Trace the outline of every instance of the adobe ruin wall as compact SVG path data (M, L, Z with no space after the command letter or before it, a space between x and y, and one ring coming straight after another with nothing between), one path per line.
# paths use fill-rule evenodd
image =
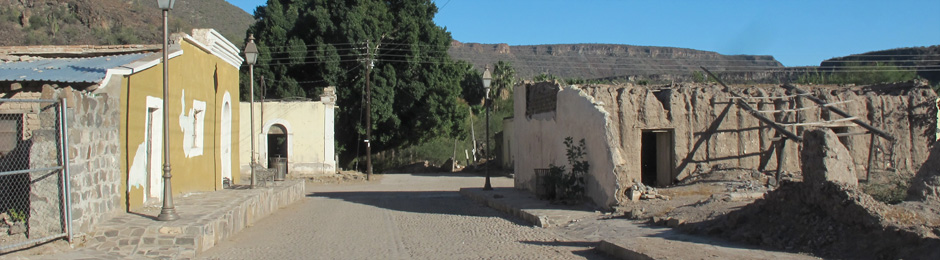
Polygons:
M559 87L556 83L527 83L515 89L514 142L516 187L536 191L535 169L566 164L564 138L570 136L577 140L586 139L591 170L587 180L587 196L599 206L606 207L627 202L625 191L635 183L642 180L641 167L642 135L644 131L664 131L672 134L671 183L682 181L717 168L740 168L771 172L777 171L774 139L776 131L734 104L734 93L743 96L748 105L759 111L789 109L791 114L766 112L760 113L778 122L805 124L786 127L798 136L811 127L826 126L837 132L850 133L867 131L849 121L838 121L841 117L807 99L795 95L779 85L747 86L726 88L715 85L616 86L596 85ZM926 159L928 148L937 138L937 95L923 83L911 82L876 86L797 86L815 96L884 131L898 139L893 145L879 137L875 137L874 170L889 170L910 177ZM850 151L860 179L868 178L871 135L861 134L839 138ZM781 170L799 174L801 143L787 141L785 147L786 161ZM533 98L533 106L526 106L536 89L556 91L555 109L531 110L546 101Z

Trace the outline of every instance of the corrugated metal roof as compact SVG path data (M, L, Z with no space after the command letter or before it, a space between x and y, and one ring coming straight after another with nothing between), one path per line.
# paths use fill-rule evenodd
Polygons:
M107 70L121 66L148 56L151 54L143 53L133 54L84 58L56 58L40 59L28 61L23 61L0 63L0 81L41 81L75 83L98 83L106 77Z

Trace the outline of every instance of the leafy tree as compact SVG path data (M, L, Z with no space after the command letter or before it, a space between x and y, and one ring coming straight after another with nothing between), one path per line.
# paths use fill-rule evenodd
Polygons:
M406 145L420 143L436 136L458 136L463 134L467 109L457 102L462 93L461 85L466 83L466 66L452 61L447 53L452 38L445 29L434 24L433 18L438 8L429 0L268 0L267 6L257 8L254 14L257 22L247 31L255 36L260 53L255 78L262 74L266 78L269 96L273 98L300 96L317 99L325 86L336 86L338 99L336 137L342 146L362 145L358 136L365 133L362 113L371 113L373 124L371 145L374 153ZM372 93L371 111L362 111L367 71L370 77ZM342 161L347 162L353 158L357 149L342 147L346 152L340 156Z
M473 65L465 61L458 61L456 65L464 74L464 76L460 84L462 88L462 98L470 105L481 105L484 97L485 93L482 83L482 73L473 68Z

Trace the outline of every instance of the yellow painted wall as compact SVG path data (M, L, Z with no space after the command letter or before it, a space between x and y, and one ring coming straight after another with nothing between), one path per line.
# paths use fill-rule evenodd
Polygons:
M231 154L230 170L237 175L238 169L238 70L223 60L185 40L179 44L184 54L170 59L169 66L169 109L170 159L172 180L172 190L174 195L198 191L209 191L222 189L222 161L220 153L221 137L221 119L223 98L227 93L231 100L232 115ZM163 64L159 64L125 77L121 96L121 134L123 160L121 169L125 174L122 178L127 193L126 202L130 211L145 204L143 185L147 185L149 178L140 186L140 179L131 174L130 170L139 168L141 158L148 158L138 154L147 150L141 147L146 137L146 123L148 96L152 100L162 98L162 82ZM193 133L183 130L193 124L190 120L195 101L205 102L205 110L196 117L203 117L202 140L194 145L203 147L201 155L191 151L188 156L184 149L192 144L183 144L187 137ZM162 120L162 114L157 114L155 120ZM162 135L159 129L154 135ZM160 142L152 145L164 145Z

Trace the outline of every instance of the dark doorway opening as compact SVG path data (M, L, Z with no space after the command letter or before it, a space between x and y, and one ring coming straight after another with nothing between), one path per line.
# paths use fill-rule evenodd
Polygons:
M651 186L667 186L672 184L673 176L673 156L674 152L673 141L673 132L670 130L643 130L641 138L641 182L646 185Z
M657 171L656 166L656 152L655 141L656 137L655 133L643 131L642 135L641 152L642 174L641 178L644 185L654 186L656 183L656 175Z
M269 161L269 167L273 167L274 163L273 162L279 158L288 158L288 135L286 130L283 126L279 125L273 125L269 130L267 136L267 149Z

